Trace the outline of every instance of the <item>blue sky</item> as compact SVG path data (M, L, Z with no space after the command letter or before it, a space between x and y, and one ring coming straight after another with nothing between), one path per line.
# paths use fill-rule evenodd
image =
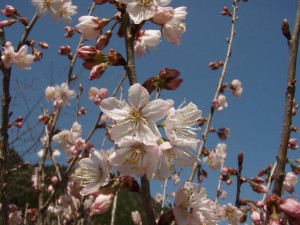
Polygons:
M284 95L287 77L288 47L285 39L281 33L281 23L284 18L288 19L292 31L296 10L296 1L271 0L253 1L249 0L246 4L242 0L239 4L235 38L233 44L232 53L225 82L230 82L234 79L239 79L242 83L244 91L240 98L233 97L229 91L225 92L230 106L223 111L215 113L212 123L216 128L229 127L232 133L226 142L228 146L228 158L225 164L229 166L236 166L237 154L241 149L244 153L244 175L251 177L255 176L259 170L274 162L276 154L280 144L280 136L283 120ZM177 107L185 99L194 103L202 110L204 116L208 116L211 101L214 94L221 70L212 71L207 67L210 61L224 60L227 49L226 38L229 34L231 22L229 17L221 16L220 12L225 5L230 9L232 1L200 0L174 1L170 4L174 7L185 5L188 9L188 15L186 21L187 30L183 37L182 45L178 46L171 45L163 38L159 46L144 57L136 60L138 81L142 82L165 67L178 69L184 81L178 91L163 92L161 97L165 99L173 98ZM45 51L43 61L33 64L31 71L13 69L13 79L12 90L14 115L27 113L41 96L44 90L50 83L59 84L66 80L66 74L68 70L67 60L56 53L60 45L68 44L76 48L79 36L69 39L63 39L65 23L53 21L47 16L40 19L29 38L49 43L50 49ZM122 68L108 69L101 80L88 81L88 71L81 68L81 59L74 70L79 79L70 86L77 90L78 83L83 83L86 92L90 86L108 87L111 94L114 86L123 74ZM7 4L17 7L21 14L30 18L34 11L30 1L8 0L1 0L0 5L1 10ZM87 106L88 115L78 121L84 125L85 136L98 115L99 109L91 104L83 102ZM73 4L78 5L78 13L74 18L72 25L76 25L78 16L86 14L90 1L73 0ZM99 17L111 17L115 11L111 5L98 6L94 14ZM214 198L214 190L218 173L209 171L209 179L203 183L209 190L209 194ZM7 30L7 39L16 44L19 38L21 25L17 25ZM59 129L69 128L75 113L65 112L58 126ZM110 47L125 54L123 41L116 38L111 41ZM208 137L206 148L211 150L220 142L213 134ZM100 146L103 136L102 132L97 132L93 139L96 146ZM39 106L28 120L30 124L35 123L37 116L41 111ZM25 159L36 163L35 153L31 151L25 155ZM51 104L44 100L40 103L51 109ZM299 126L298 114L294 119L294 125ZM22 153L23 142L15 147ZM292 158L300 157L297 151L291 154ZM241 193L249 195L248 189L243 189ZM40 125L34 135L43 129ZM127 96L127 87L124 87L124 95ZM154 190L159 191L159 186L155 185ZM300 96L296 92L296 99ZM292 134L294 138L299 134Z

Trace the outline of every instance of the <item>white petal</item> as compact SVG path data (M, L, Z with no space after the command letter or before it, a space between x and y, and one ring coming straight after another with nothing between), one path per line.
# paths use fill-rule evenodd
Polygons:
M109 97L111 98L107 98L101 101L101 104L100 109L107 115L113 119L117 121L121 121L125 119L129 111L127 103L121 101L116 99L115 97Z
M127 10L131 18L135 24L139 24L140 23L144 20L147 20L153 17L155 14L157 7L157 5L153 3L150 5L145 7L143 6L137 2L133 2L127 5Z
M147 105L149 101L149 95L148 91L141 85L142 84L136 83L129 88L128 93L128 101L131 106L137 109L140 109L145 107L145 105Z
M169 110L172 106L170 103L170 102L162 100L163 99L158 99L153 101L152 101L142 109L142 115L147 119L155 121L155 122L163 118L167 115Z
M113 126L109 131L110 138L117 144L120 140L126 136L134 135L136 131L136 130L133 125L134 125L133 122L129 121L123 121L125 122L121 122Z

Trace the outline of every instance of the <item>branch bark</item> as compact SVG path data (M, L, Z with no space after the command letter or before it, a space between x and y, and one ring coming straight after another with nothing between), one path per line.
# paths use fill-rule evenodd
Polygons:
M281 196L283 187L283 183L285 175L285 167L287 160L288 142L289 142L292 124L292 112L294 104L293 104L295 92L296 72L297 54L298 50L298 46L300 31L300 0L298 0L298 5L293 34L290 40L288 40L289 50L288 78L285 96L285 107L283 123L283 130L282 128L280 147L278 151L277 158L277 166L275 172L275 180L273 189L272 193Z

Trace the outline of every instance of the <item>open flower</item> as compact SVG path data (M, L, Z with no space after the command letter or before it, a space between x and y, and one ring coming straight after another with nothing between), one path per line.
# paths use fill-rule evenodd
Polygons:
M91 40L100 36L102 32L102 28L108 23L108 20L104 19L102 20L97 17L89 16L82 16L78 19L80 23L75 26L79 33L80 32L84 39Z
M173 108L171 108L168 115L166 120L164 122L165 126L164 126L166 134L170 141L171 141L177 145L189 146L194 147L200 141L197 137L197 135L193 130L192 126L196 124L198 120L201 116L201 110L199 110L195 104L191 103L189 103L189 104L182 108L176 110Z
M137 24L141 23L143 20L147 20L153 17L155 14L158 6L164 6L168 5L171 1L172 0L116 0L119 2L125 4L127 4L127 11L130 17L136 25Z
M133 137L129 136L122 139L118 144L119 149L112 152L108 159L112 164L116 166L117 170L125 175L135 174L136 176L141 177L147 173L147 178L151 180L151 171L153 171L153 162L157 157L158 147L156 143L151 143L145 144Z
M217 225L219 220L217 213L216 215L217 209L216 204L212 200L208 199L206 193L205 189L201 187L197 184L187 182L177 190L174 204L175 206L173 210L176 221L178 225L194 225L198 224Z
M54 20L57 20L62 19L66 22L71 22L71 16L74 16L77 12L77 6L72 5L72 1L70 0L31 0L32 4L36 7L36 11L38 16L43 16L49 13Z
M158 99L153 101L149 101L149 94L147 90L141 85L137 83L131 86L128 91L128 103L119 100L114 97L107 98L102 100L101 105L101 110L107 115L113 119L116 123L109 131L110 138L117 143L125 136L134 136L138 139L144 142L154 142L158 140L161 136L155 122L163 118L167 115L168 111L172 106L174 102Z
M14 61L13 62L14 57L16 54L14 50L14 47L13 47L11 42L6 42L3 48L5 50L2 53L1 59L3 63L5 68L9 69L12 65Z
M176 165L181 166L192 166L195 162L199 162L198 161L197 157L192 154L188 148L188 147L172 145L170 142L163 142L163 143L159 145L157 158L154 163L156 167L153 167L153 173L152 178L155 179L164 179L169 178L170 174L175 172Z
M161 32L158 30L142 30L137 33L136 36L134 43L134 50L135 54L139 57L141 57L146 54L147 50L153 48L154 48L159 44L161 36Z
M86 195L91 194L97 191L101 186L105 186L109 181L110 177L108 164L107 157L104 151L99 152L94 149L90 149L90 157L81 159L78 163L79 167L75 170L75 177L79 179L82 186L84 186L80 193L85 196Z
M283 189L289 193L292 194L295 190L295 186L298 182L298 176L293 172L288 172L285 177L284 180L283 185Z
M65 106L69 106L68 98L69 99L71 99L75 97L76 96L76 92L74 90L70 90L68 84L66 83L62 83L61 85L49 86L45 89L45 94L47 102L48 101L54 101L53 105L54 105L55 108L59 108L61 105Z

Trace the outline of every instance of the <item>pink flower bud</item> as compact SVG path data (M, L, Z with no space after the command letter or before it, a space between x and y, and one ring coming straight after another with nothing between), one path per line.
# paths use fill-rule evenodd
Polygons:
M283 211L289 216L295 218L299 218L300 216L300 204L296 199L292 198L289 198L285 199L281 199L279 206L279 208Z
M0 28L3 28L8 27L15 23L17 21L15 20L2 20L4 21L0 21Z
M213 70L217 70L218 68L223 66L225 64L221 61L216 61L218 62L210 62L208 66L209 68Z
M22 122L24 119L24 117L22 116L18 116L15 121L16 122Z
M21 128L22 126L22 122L17 122L13 124L18 128Z
M56 185L58 182L59 181L57 177L56 176L52 176L54 177L51 177L51 181L52 185Z
M93 67L91 71L89 76L89 80L99 79L103 74L106 71L107 65L108 64L102 63L99 64L94 66Z
M225 140L227 139L230 134L230 129L228 128L220 128L219 130L218 128L217 134L220 139L224 141Z
M101 52L94 47L92 46L83 46L78 49L77 50L77 56L82 59L86 61L94 60L97 58L95 58L96 56L101 54L102 56Z
M67 27L64 27L65 32L66 30L66 34L64 36L65 38L69 38L73 36L76 31L76 29L72 27L68 26L66 26Z
M61 46L58 52L60 55L69 55L71 52L71 47L68 45L64 46Z
M10 5L6 5L4 9L0 11L3 12L1 13L8 17L15 18L20 15L19 14L17 11L17 9Z
M52 192L54 188L53 187L52 185L49 185L47 190L48 192Z
M110 30L108 30L105 34L100 36L97 40L96 44L96 48L99 50L103 50L108 44L112 35L112 31Z
M291 150L295 150L299 148L298 144L297 143L297 138L291 138L288 143L288 148L293 149Z
M101 194L99 194L97 198L96 198L94 202L91 206L90 209L90 213L91 215L98 214L102 214L106 212L110 207L112 204L114 200L114 195L112 194L107 195Z
M38 44L42 47L40 48L47 49L49 48L49 45L45 42L39 42Z

